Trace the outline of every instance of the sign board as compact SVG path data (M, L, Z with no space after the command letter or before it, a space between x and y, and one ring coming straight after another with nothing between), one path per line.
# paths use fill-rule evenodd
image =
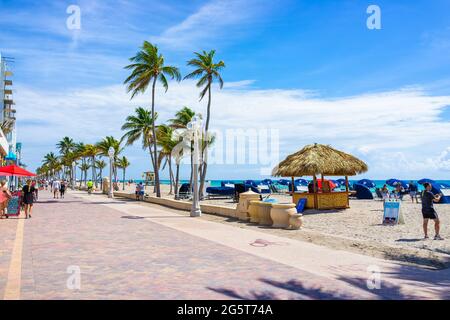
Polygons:
M15 216L20 214L20 197L18 196L12 196L9 201L8 203L7 210L7 215L10 216Z
M401 212L401 201L397 199L386 199L384 203L384 207L383 224L386 225L391 225L404 224L404 220L403 216Z

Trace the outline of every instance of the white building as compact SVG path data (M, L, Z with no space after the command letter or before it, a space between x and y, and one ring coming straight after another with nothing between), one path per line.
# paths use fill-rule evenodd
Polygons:
M0 160L3 161L8 155L15 157L16 147L16 131L15 127L16 117L15 118L16 111L14 107L13 93L12 88L13 83L11 78L13 74L10 70L8 64L8 59L4 57L0 54L0 126Z

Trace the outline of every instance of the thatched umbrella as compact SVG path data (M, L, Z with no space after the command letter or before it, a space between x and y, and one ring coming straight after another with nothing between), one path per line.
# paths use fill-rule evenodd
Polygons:
M327 145L317 144L311 144L313 145L308 145L296 153L290 155L275 168L273 170L272 175L277 176L290 177L313 176L317 174L321 174L335 176L351 176L366 172L368 169L367 165L362 161L351 155L333 148Z
M348 193L348 176L351 176L366 172L368 168L364 162L349 154L335 149L328 145L324 145L315 143L317 144L308 145L299 151L290 155L271 171L273 176L292 177L293 183L294 177L309 176L313 176L314 194L316 191L316 175L321 174L323 179L323 175L334 176L346 176L346 187Z

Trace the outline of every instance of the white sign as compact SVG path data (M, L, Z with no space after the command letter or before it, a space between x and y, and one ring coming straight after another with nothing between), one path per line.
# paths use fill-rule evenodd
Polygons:
M386 199L384 203L384 207L383 224L388 225L404 224L404 219L402 214L401 213L401 201L397 199Z

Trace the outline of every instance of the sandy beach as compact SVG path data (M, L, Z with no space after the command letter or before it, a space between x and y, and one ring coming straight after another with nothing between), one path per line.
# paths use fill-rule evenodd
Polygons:
M304 226L299 230L286 230L263 228L268 232L287 237L308 241L342 250L355 251L374 256L387 258L398 259L405 261L442 267L447 266L450 261L450 205L436 204L436 209L439 214L441 222L441 234L444 240L438 241L432 239L434 235L434 224L430 220L429 229L430 240L423 240L421 204L412 203L408 195L402 203L402 210L405 220L405 224L393 226L382 225L383 209L383 203L379 200L350 200L350 208L345 210L327 210L321 211L307 210L304 215ZM235 221L221 217L209 215L205 215L207 219L225 223L234 223L240 227L257 228L261 227ZM229 199L209 199L202 202L212 204L231 207L235 207L236 203ZM272 198L277 198L279 202L289 203L292 199L287 195L271 195ZM169 195L169 185L161 185L162 196L173 199L173 195ZM133 193L136 186L130 185L125 188L127 192ZM146 187L146 193L151 194L154 187ZM425 260L431 260L436 261L431 263Z

